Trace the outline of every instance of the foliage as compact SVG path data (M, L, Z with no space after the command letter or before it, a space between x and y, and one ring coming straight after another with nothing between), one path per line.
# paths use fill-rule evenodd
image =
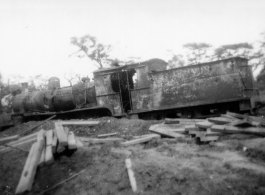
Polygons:
M32 76L29 78L28 87L29 91L43 90L48 88L48 79L47 77L43 77L40 73L40 75Z
M185 63L185 60L183 59L183 55L179 54L172 54L172 56L170 60L168 60L168 68L170 69L179 67L183 67Z
M255 66L257 69L257 66L262 65L263 67L260 73L257 78L258 83L259 82L262 82L264 86L265 84L265 32L263 32L262 34L261 32L262 38L262 39L263 40L259 41L260 47L259 51L257 53L258 58L257 56L258 61L256 65Z
M206 61L209 57L208 53L208 49L212 47L210 44L204 43L188 43L183 45L183 48L185 48L189 50L187 57L188 60L191 65L196 64L198 64L202 62L202 61Z
M100 69L104 67L105 65L110 63L109 57L109 53L111 50L111 45L104 45L97 40L97 38L88 34L87 35L80 37L72 37L71 39L71 43L79 48L79 50L73 54L79 54L78 57L82 58L86 56L87 57L91 59L92 61L96 62L95 66ZM84 54L83 55L79 53L81 52Z
M247 43L239 43L235 44L223 45L219 47L214 50L213 58L219 60L232 57L238 56L246 58L250 58L253 47L251 44Z

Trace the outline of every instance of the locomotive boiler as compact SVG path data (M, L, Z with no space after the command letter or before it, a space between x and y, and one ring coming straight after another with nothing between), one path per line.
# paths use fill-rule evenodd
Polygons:
M94 82L82 83L69 87L57 88L16 95L13 99L13 117L24 117L57 115L82 113L82 115L98 114L119 117L126 116L140 118L152 118L159 119L167 117L203 118L224 113L227 111L238 112L250 112L255 108L259 98L258 93L254 86L252 71L247 59L239 57L234 57L227 59L204 63L167 70L167 63L160 59L153 59L138 63L130 64L123 66L101 69L94 72Z

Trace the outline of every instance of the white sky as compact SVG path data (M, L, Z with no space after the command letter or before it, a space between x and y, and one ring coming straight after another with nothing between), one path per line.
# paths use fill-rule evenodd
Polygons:
M205 42L217 46L228 44L244 42L252 43L258 40L261 32L265 32L265 0L259 0L135 0L31 0L0 0L0 71L6 80L12 75L21 75L26 77L41 74L45 76L56 76L60 78L62 85L67 85L67 81L62 77L70 72L79 73L83 75L90 75L95 68L89 58L67 57L78 49L69 43L72 36L81 36L87 34L95 36L104 44L113 44L115 56L121 60L131 57L141 57L141 61L153 58L160 58L167 61L171 55L166 51L170 49L177 53L183 53L182 45L191 42Z

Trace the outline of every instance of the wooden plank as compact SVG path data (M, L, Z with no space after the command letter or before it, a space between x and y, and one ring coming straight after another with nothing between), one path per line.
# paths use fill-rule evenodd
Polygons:
M203 142L216 141L219 139L219 136L203 136L205 137L200 137L200 141Z
M221 117L226 118L232 120L236 120L234 121L238 120L238 118L230 116L230 115L225 114L221 114Z
M70 130L68 137L68 149L77 149L75 136L73 132L71 131Z
M87 142L93 144L101 144L106 143L117 142L121 142L125 140L122 138L107 138L103 139L95 138L79 137L78 137L80 141Z
M18 135L14 135L16 136L12 136L1 138L0 141L0 145L2 145L15 140L17 140L21 137Z
M191 135L195 135L197 137L206 137L217 136L224 135L224 133L218 132L204 131L189 131L190 136Z
M10 145L13 147L21 147L21 146L29 144L35 142L37 138L32 138L34 139L23 141L25 142L21 142L14 144ZM5 153L6 152L13 150L12 148L1 148L0 151L1 152Z
M126 166L129 178L130 184L134 193L138 192L137 191L137 186L135 176L134 177L134 172L132 170L132 166L131 159L127 158L125 161Z
M75 136L76 142L77 149L78 148L80 148L84 146L84 144L80 141L78 137Z
M23 168L23 170L19 183L16 190L16 194L22 193L26 191L30 191L32 187L33 182L35 175L38 163L39 163L41 154L44 144L44 135L43 131L40 131L37 136L37 141L35 146L31 157L28 164L27 165L25 172Z
M32 157L30 165L30 169L28 171L29 178L28 183L28 188L29 192L31 190L34 179L36 172L38 164L40 160L41 153L43 149L44 145L45 132L44 130L40 130L42 131L38 132L37 137L36 147L34 148L34 152Z
M132 140L121 143L121 145L127 147L125 146L129 146L142 143L149 141L155 138L161 138L161 136L157 134L153 134L155 135L146 136L142 138Z
M151 125L149 129L150 131L153 130L163 130L170 131L183 134L187 131L185 131L185 127L184 125L176 124L157 124L155 125Z
M233 117L241 119L247 118L247 115L237 114L239 113L228 112L228 110L226 114Z
M176 133L166 129L155 129L151 130L153 129L149 130L151 129L148 130L154 133L155 133L169 137L177 138L180 137L185 137L185 135L178 133Z
M195 124L191 125L187 125L185 126L185 130L186 132L193 131L199 131L199 130L198 126L197 128Z
M36 142L32 144L31 148L25 163L20 179L16 189L15 194L19 194L25 192L27 190L28 186L26 183L28 181L24 178L27 177L28 170L29 168L34 151L34 150L36 146Z
M111 133L98 135L98 138L107 137L117 135L116 131L115 133Z
M227 115L241 119L248 119L248 121L253 122L251 121L257 122L259 123L253 123L255 126L255 124L258 125L260 124L265 125L265 121L263 117L257 117L253 116L245 115L240 114L231 112L227 112Z
M234 121L234 119L231 119L223 117L215 117L211 118L208 118L208 121L212 123L214 123L218 125L221 125L230 123Z
M147 136L156 135L158 134L154 134L150 133L151 134L146 134L138 136L133 136L134 139L142 138Z
M53 141L53 134L54 134L53 130L47 130L46 133L46 145L52 145Z
M46 150L45 155L45 163L46 165L50 165L50 164L54 163L53 151L52 150L52 145L46 145L46 147L45 152Z
M46 131L42 130L39 132L38 131L37 137L37 141L39 141L43 140L44 143L42 144L44 145L42 150L41 153L40 159L38 163L38 166L43 166L45 163L45 153L46 137Z
M43 147L43 151L42 149L40 160L38 166L41 167L45 164L45 159L46 151L46 147ZM45 146L45 145L44 144L44 146Z
M69 127L65 127L67 126L63 127L66 135L68 138L69 130L70 132Z
M57 149L58 139L56 133L54 132L53 140L52 145L52 152L55 153Z
M265 128L257 128L253 127L245 128L241 128L233 126L228 126L214 125L213 127L212 125L211 131L215 132L230 133L234 133L251 134L265 136Z
M46 133L46 142L45 157L45 164L48 165L52 164L54 162L53 151L54 134L54 131L52 130L48 130ZM55 135L55 137L57 141L57 137Z
M55 125L55 130L58 140L60 148L61 147L67 146L68 142L67 137L66 135L63 127L60 123L56 122Z
M229 125L233 126L246 127L250 127L255 125L251 124L253 123L246 120L248 119L242 119L244 120L240 120L230 123Z
M173 121L174 120L174 121L178 121L180 125L181 124L190 125L194 124L198 122L202 122L206 120L202 119L193 119L181 118L177 118L175 119L169 119Z
M165 124L180 124L180 121L177 119L165 118Z
M199 122L195 124L197 127L206 129L211 127L212 125L213 127L213 123L212 123L208 121L202 121L204 122Z
M99 121L60 121L59 123L64 126L67 125L80 125L78 126L82 125L89 126L94 126L99 124L101 122Z

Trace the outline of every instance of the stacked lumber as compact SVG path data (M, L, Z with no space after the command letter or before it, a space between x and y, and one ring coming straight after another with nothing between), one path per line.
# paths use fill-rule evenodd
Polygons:
M204 119L165 119L165 124L158 124L150 126L149 131L158 134L162 136L173 138L181 137L185 136L185 134L190 136L201 142L207 142L214 141L218 140L220 136L228 134L250 134L262 136L265 136L265 121L262 117L257 117L239 114L237 113L228 112L225 114L223 114L219 117L215 117Z
M20 194L31 190L35 175L37 167L40 161L41 155L43 148L44 144L45 132L46 131L42 130L37 134L37 142L35 142L32 146L27 159L23 170L17 187L16 190L15 194Z
M55 122L54 136L51 142L51 149L53 153L61 153L67 149L70 150L74 150L80 147L83 147L83 143L80 141L81 137L77 137L73 134L75 133L71 131L70 132L68 127L69 125L80 126L94 126L99 124L99 121L75 121L69 120L71 121L59 121Z
M37 167L40 167L44 165L49 165L54 163L54 153L60 153L67 149L70 150L75 150L80 147L84 147L83 146L82 142L76 137L72 131L69 131L69 128L63 126L64 124L69 125L78 125L78 121L69 121L65 122L55 122L55 128L48 130L40 130L38 133L27 136L23 138L19 138L19 136L14 136L3 139L1 141L2 144L9 143L7 144L12 144L12 147L25 142L34 141L28 154L27 160L26 161L18 184L16 190L16 194L20 194L31 190L35 175ZM79 125L94 125L98 124L96 120L90 123L90 121L81 121ZM0 150L4 150L4 148L0 148ZM18 141L12 141L16 139Z

